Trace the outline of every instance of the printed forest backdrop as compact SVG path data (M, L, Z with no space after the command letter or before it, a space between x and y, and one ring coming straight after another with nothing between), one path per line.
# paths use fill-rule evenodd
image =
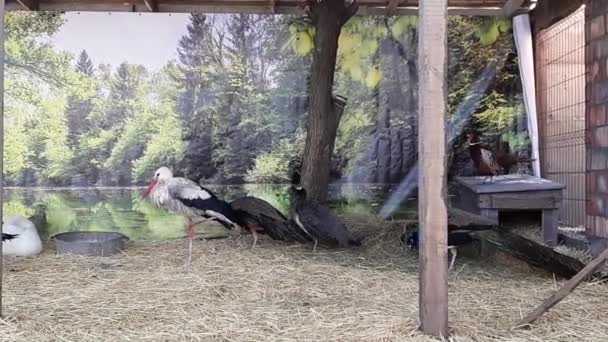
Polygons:
M184 24L187 28L179 43L173 59L157 70L150 70L131 59L117 65L97 63L95 56L85 50L73 55L52 45L52 38L67 20L61 14L11 12L6 17L6 86L5 177L8 186L127 186L145 183L159 165L169 165L177 173L209 184L288 183L289 169L299 166L305 138L308 88L316 86L309 83L313 29L305 19L289 16L191 14ZM416 17L355 17L346 24L340 37L335 93L346 98L347 102L339 127L332 167L332 179L352 182L399 183L416 162L417 106L418 97ZM526 152L528 145L515 50L509 22L500 18L451 17L449 23L449 110L455 140L451 162L451 173L465 174L468 168L463 129L473 129L491 143L509 142L511 147Z

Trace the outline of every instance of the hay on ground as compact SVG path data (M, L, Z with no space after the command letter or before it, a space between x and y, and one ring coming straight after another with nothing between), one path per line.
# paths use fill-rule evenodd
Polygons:
M399 239L403 224L395 222L371 229L369 223L356 219L359 230L376 231L359 250L320 250L312 255L310 246L278 243L262 237L254 253L250 250L251 236L195 242L192 269L188 274L184 267L187 243L183 240L156 242L130 242L124 254L106 258L54 256L52 246L39 257L4 261L4 318L0 327L0 339L4 341L342 341L435 341L418 333L417 309L418 293L417 257L414 252L401 250ZM550 294L559 284L545 274L516 271L459 256L449 279L450 323L453 341L608 341L608 322L604 319L608 308L608 292L604 284L587 282L545 315L529 330L511 330L512 326Z

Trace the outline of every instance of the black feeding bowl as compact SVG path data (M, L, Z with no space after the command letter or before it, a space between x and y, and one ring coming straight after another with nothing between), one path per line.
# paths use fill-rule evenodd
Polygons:
M114 232L95 232L76 231L72 232L61 233L53 236L57 254L62 255L68 254L75 255L100 256L110 256L120 252L124 249L125 242L129 238L120 233Z

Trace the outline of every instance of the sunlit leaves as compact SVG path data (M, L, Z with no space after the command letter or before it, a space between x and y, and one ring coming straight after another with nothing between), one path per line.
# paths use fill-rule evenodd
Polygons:
M48 98L41 102L37 116L32 140L34 151L38 152L34 155L38 161L39 172L43 176L50 179L63 177L72 156L72 152L67 145L67 136L68 132L65 119L64 112L65 101L60 98Z
M301 129L293 137L287 137L276 144L272 151L266 153L262 153L257 156L255 160L254 165L248 172L246 178L247 182L260 183L277 183L288 182L290 178L289 173L289 163L299 157L304 149L305 135Z
M409 30L414 28L417 26L418 16L401 16L394 20L392 24L390 25L391 31L394 37L398 39L400 36Z
M4 146L4 170L9 177L16 176L29 165L28 160L30 154L29 149L30 139L25 128L26 124L24 116L17 116L13 119L5 123Z
M179 123L176 116L169 107L165 105L157 109L158 111L157 116L161 119L151 122L154 130L147 140L146 146L141 157L133 162L132 176L135 181L141 181L149 178L151 173L160 165L173 165L182 158L184 150L184 144L181 138L181 132L182 128Z
M511 28L511 23L508 18L500 17L485 17L477 30L476 35L479 39L480 43L485 46L490 45L497 41L501 33L507 33Z
M370 88L375 88L379 85L381 78L381 73L378 65L373 65L368 71L366 79L366 85Z
M483 127L484 132L495 134L503 132L511 128L517 118L524 113L521 104L514 104L509 101L504 94L493 91L483 99L481 104L484 109L474 115L475 120Z
M299 56L304 56L310 53L314 47L314 43L315 29L311 22L306 18L297 18L289 24L289 28L290 36L285 46L290 46L293 51Z
M508 143L512 150L517 151L525 150L528 146L530 142L529 136L527 130L522 132L511 132L505 133L501 135L501 141Z
M346 23L341 32L338 43L338 55L337 64L338 70L345 72L355 81L372 88L377 87L382 77L380 69L376 66L371 64L374 55L376 55L381 42L389 37L399 38L408 31L415 28L417 24L417 16L400 16L387 21L363 17L353 17ZM290 33L288 44L298 56L309 55L314 47L314 33L312 23L308 20L299 18L291 23L289 27Z

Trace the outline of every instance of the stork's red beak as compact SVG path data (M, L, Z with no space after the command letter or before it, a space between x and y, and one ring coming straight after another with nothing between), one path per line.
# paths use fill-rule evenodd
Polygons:
M151 191L157 183L157 180L153 180L149 185L148 187L142 195L142 198L144 198L148 196Z

